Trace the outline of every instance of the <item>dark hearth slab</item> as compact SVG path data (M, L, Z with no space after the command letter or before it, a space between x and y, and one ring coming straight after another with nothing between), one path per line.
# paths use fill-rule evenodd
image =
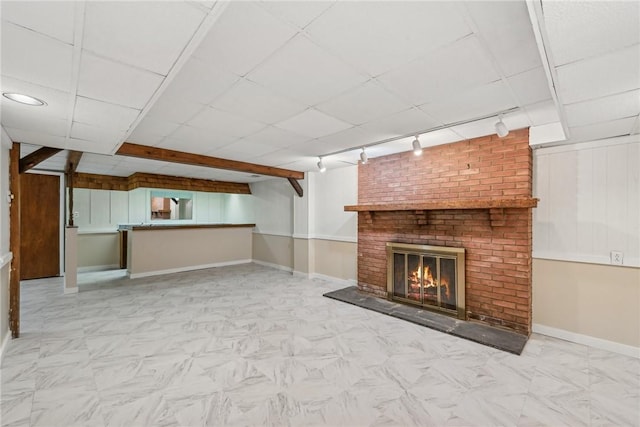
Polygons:
M527 341L527 336L506 330L478 323L463 321L441 314L408 305L397 303L363 293L358 291L357 287L353 286L324 294L324 296L333 299L351 304L423 326L458 337L466 339L517 355L521 354Z

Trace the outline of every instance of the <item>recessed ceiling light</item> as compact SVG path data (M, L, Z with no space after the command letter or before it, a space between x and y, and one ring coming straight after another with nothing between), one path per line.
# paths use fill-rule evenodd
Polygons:
M31 96L23 94L15 93L3 93L3 96L13 101L32 106L45 106L48 104L41 100Z

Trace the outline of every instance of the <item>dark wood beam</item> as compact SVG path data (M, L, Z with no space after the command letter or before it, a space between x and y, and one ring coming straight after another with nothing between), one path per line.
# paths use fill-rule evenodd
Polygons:
M43 147L26 156L19 161L19 172L23 173L29 170L61 151L61 149L48 147Z
M291 185L294 189L298 195L299 197L303 197L303 190L302 188L296 179L292 178L288 178L288 180Z
M142 158L146 159L177 163L243 172L251 173L284 178L304 179L304 173L296 171L267 166L195 154L141 145L125 142L116 153L118 155Z
M66 173L75 173L79 164L80 161L83 154L83 152L70 150L68 154L67 160L67 164L65 170Z
M12 256L9 284L9 326L13 338L18 338L20 333L20 317L19 313L20 305L20 247L21 243L20 238L20 175L19 171L20 167L20 143L14 143L10 152L9 179L10 192L12 197L9 214L10 228L10 249Z
M67 181L67 186L69 189L68 194L68 226L73 228L74 224L74 218L73 214L74 210L74 175L79 163L83 153L78 151L73 151L73 150L68 152L67 163L65 170L65 177Z

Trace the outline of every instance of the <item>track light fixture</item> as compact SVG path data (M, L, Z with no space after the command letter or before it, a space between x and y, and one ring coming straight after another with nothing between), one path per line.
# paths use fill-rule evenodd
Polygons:
M418 156L422 155L423 150L422 149L418 136L415 136L415 138L412 143L413 151L414 155Z
M502 120L502 115L499 115L499 120L495 125L496 134L500 137L505 137L509 134L509 130Z
M366 164L368 161L368 157L366 153L364 146L360 154L361 164Z
M319 170L319 172L324 173L326 170L326 166L324 165L322 157L319 157L319 161L317 162L317 166Z

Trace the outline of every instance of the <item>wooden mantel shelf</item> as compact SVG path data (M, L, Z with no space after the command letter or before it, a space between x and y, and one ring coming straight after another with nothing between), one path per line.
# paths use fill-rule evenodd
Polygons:
M520 197L516 198L484 199L450 200L443 200L427 202L407 203L400 203L351 205L344 206L344 210L350 212L413 211L442 210L465 209L493 209L516 208L531 208L536 207L539 199L526 197Z

